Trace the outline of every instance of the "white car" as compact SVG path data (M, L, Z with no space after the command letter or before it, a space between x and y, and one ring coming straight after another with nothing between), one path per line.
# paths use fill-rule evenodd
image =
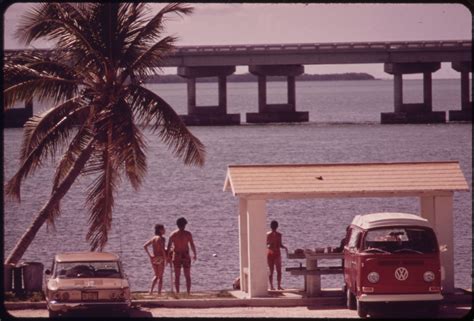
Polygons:
M112 253L100 252L77 252L73 253L62 253L55 256L51 270L45 270L46 277L45 294L50 317L55 317L70 310L87 309L97 309L109 311L113 309L127 314L131 305L131 299L129 283L127 277L123 271L122 265L118 256Z

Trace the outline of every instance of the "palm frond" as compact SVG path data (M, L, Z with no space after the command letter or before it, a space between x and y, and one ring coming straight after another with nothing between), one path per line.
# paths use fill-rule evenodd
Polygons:
M134 61L129 65L127 69L123 74L124 79L132 74L137 75L139 79L143 79L150 74L154 72L155 68L161 66L163 60L171 51L174 47L174 44L177 38L169 36L167 36L149 48L145 51Z
M24 59L22 63L23 65L43 73L50 75L59 77L63 79L74 80L79 83L81 83L78 80L79 76L71 61L67 58L67 53L63 51L53 51L45 56L34 54L28 54Z
M137 190L146 174L147 167L145 151L146 145L144 141L144 137L141 131L134 123L134 117L130 106L125 101L120 100L113 110L114 112L112 119L112 139L113 143L111 147L115 156L117 157L117 161L121 168L123 167L126 174L134 189Z
M76 160L73 165L64 176L60 183L54 187L51 193L51 197L48 202L50 206L43 208L45 212L47 225L49 227L51 226L55 228L54 224L55 220L60 214L60 201L72 185L75 180L81 172L85 165L89 160L94 149L95 142L94 138L90 136L88 140L84 142L81 149L78 154Z
M72 96L77 91L77 81L69 79L65 79L60 77L35 70L26 66L14 65L5 68L5 73L7 74L6 81L9 87L4 90L4 109L9 108L20 102L32 100L35 96L39 101L52 100L56 103Z
M50 227L54 231L56 231L55 220L59 217L61 212L60 209L60 201L58 201L55 205L51 207L50 211L48 212L48 216L46 221L47 225L47 230L48 232Z
M80 128L74 137L69 145L67 151L63 155L56 169L53 181L53 190L59 186L61 182L74 165L81 153L85 148L89 142L93 139L93 134L87 123Z
M49 156L53 160L59 147L67 141L72 129L80 117L84 117L84 113L85 107L82 108L74 103L68 102L46 112L40 116L33 116L25 125L24 135L21 150L21 154L20 158L21 164L19 169L15 174L8 182L5 189L7 195L20 200L20 189L22 180L37 170Z
M82 65L88 65L92 61L97 67L105 64L105 61L97 50L97 46L94 46L93 27L89 24L87 7L76 6L65 3L44 3L36 6L27 13L20 22L16 35L18 39L28 45L34 40L42 38L57 42L59 47L76 53L75 57L82 61ZM82 7L83 13L78 12Z
M34 116L25 123L24 128L23 138L20 156L21 160L24 160L44 139L59 124L64 121L69 120L67 123L73 126L74 122L87 118L87 115L89 107L88 102L80 96L76 96L44 112L38 116ZM57 143L65 142L64 140Z
M161 139L168 147L173 152L174 156L182 159L186 165L194 165L203 166L205 159L205 148L201 141L189 131L181 119L167 102L151 91L143 87L131 84L130 86L130 99L129 103L138 122L141 122L146 125L150 124L153 132L157 131Z
M186 4L178 3L171 3L162 8L157 14L144 25L138 26L138 25L129 32L127 39L134 38L128 42L129 44L122 60L121 65L124 65L128 62L137 60L137 58L160 38L164 30L164 23L166 16L173 13L179 16L191 14L194 9ZM145 7L135 9L144 11ZM138 15L143 15L141 11Z
M111 227L112 217L112 211L114 203L114 193L116 189L116 182L117 178L116 171L113 170L114 166L112 157L109 152L107 146L101 151L99 157L96 156L91 158L89 167L94 167L101 172L88 189L88 195L86 201L90 211L89 224L89 229L86 238L91 245L91 250L102 250L103 246L107 243L108 233Z

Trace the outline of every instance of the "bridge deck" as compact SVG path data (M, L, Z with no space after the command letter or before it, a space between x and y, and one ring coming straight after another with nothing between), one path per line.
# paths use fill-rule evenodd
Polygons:
M471 61L472 45L472 40L445 40L441 41L406 41L384 42L355 42L272 44L220 45L186 46L179 46L164 60L163 65L168 67L187 66L218 66L290 64L337 64L360 63L388 63L421 62L448 62ZM4 50L6 58L26 50ZM38 52L48 52L48 49L34 49Z

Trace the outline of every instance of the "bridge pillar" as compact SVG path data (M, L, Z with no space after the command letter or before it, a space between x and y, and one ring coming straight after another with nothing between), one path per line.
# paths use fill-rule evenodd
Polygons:
M452 68L461 73L461 110L449 110L449 121L472 121L472 102L470 98L469 73L472 72L472 64L469 60L469 62L452 62Z
M4 128L22 127L29 118L33 116L33 103L30 99L30 101L25 102L25 108L11 108L4 111L4 117L3 122Z
M304 71L304 65L250 65L249 68L250 73L258 76L258 113L246 113L246 123L259 123L282 122L304 122L309 120L309 112L296 112L296 105L295 76L301 75ZM287 104L267 104L267 93L266 88L267 80L267 76L287 76Z
M186 125L236 125L240 124L240 114L227 114L227 76L235 72L235 66L205 66L201 67L178 67L178 75L187 79L188 103L188 115L180 115L180 116ZM196 106L196 79L203 77L218 77L218 106Z
M445 111L432 112L432 73L439 70L441 64L437 61L432 63L384 63L384 71L390 74L394 75L394 113L381 113L381 124L387 124L416 123L445 123ZM403 103L403 74L413 74L416 73L423 73L423 103Z

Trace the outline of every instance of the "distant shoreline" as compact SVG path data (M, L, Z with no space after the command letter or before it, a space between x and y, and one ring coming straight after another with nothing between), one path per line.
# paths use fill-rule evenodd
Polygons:
M334 74L304 74L296 77L298 81L329 81L352 80L380 80L367 73L338 73ZM160 75L158 76L152 76L148 77L145 83L185 83L186 79L177 75ZM234 74L227 77L228 82L258 82L258 77L249 73L243 74ZM198 82L216 82L218 77L203 77L195 79ZM269 76L266 81L286 81L286 76Z

